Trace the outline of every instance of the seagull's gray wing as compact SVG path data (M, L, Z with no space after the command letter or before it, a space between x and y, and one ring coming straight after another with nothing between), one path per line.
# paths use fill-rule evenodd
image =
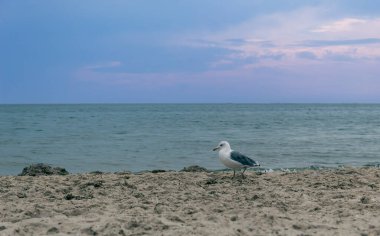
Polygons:
M259 166L259 164L255 161L248 157L236 151L232 151L231 154L231 159L240 163L243 165L252 167L257 166Z

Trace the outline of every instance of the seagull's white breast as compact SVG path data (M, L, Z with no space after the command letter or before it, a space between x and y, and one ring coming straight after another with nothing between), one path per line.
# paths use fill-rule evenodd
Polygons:
M222 150L220 150L219 153L219 158L222 163L227 167L233 169L239 169L243 167L244 166L240 163L231 159L230 156L231 150L226 151Z

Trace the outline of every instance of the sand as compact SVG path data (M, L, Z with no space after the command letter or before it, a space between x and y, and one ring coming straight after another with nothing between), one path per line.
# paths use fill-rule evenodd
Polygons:
M310 170L294 173L275 172L262 174L248 171L246 179L239 178L231 179L231 172L201 173L175 172L152 173L80 174L61 176L0 176L0 235L188 235L380 235L380 168L345 168L332 170Z

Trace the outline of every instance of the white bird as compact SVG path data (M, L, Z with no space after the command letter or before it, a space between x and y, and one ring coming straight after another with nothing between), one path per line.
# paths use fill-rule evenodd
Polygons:
M244 155L238 152L231 149L230 144L226 141L222 141L218 144L219 145L212 150L215 151L219 151L219 158L222 163L227 167L233 169L234 173L233 178L235 177L235 172L236 170L244 168L243 172L242 173L242 177L244 177L244 173L247 168L252 167L260 166L260 164L259 163Z

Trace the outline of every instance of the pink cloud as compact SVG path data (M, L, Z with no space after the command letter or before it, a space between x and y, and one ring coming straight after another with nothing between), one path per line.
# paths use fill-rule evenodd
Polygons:
M234 64L238 64L243 68L251 68L264 66L269 67L286 67L292 65L296 65L328 63L335 60L347 59L367 61L377 61L380 56L380 43L376 43L376 40L380 39L380 31L374 30L380 28L380 18L360 17L362 18L348 17L344 17L336 19L331 18L332 12L322 6L313 8L312 7L302 8L291 11L262 16L255 17L237 25L231 26L217 32L193 32L189 38L193 38L193 35L200 35L199 40L194 41L184 39L180 41L193 47L222 47L237 51L237 52L224 57L212 63L215 68L229 67ZM300 56L303 52L307 52L320 62ZM318 47L304 43L312 41L321 43ZM282 55L278 61L269 55ZM348 44L349 40L356 43ZM249 60L255 58L258 60Z
M312 31L312 32L323 33L334 32L338 32L351 31L355 29L355 27L360 27L360 26L365 24L367 21L363 19L351 18L345 18L333 22L329 24L320 26Z

